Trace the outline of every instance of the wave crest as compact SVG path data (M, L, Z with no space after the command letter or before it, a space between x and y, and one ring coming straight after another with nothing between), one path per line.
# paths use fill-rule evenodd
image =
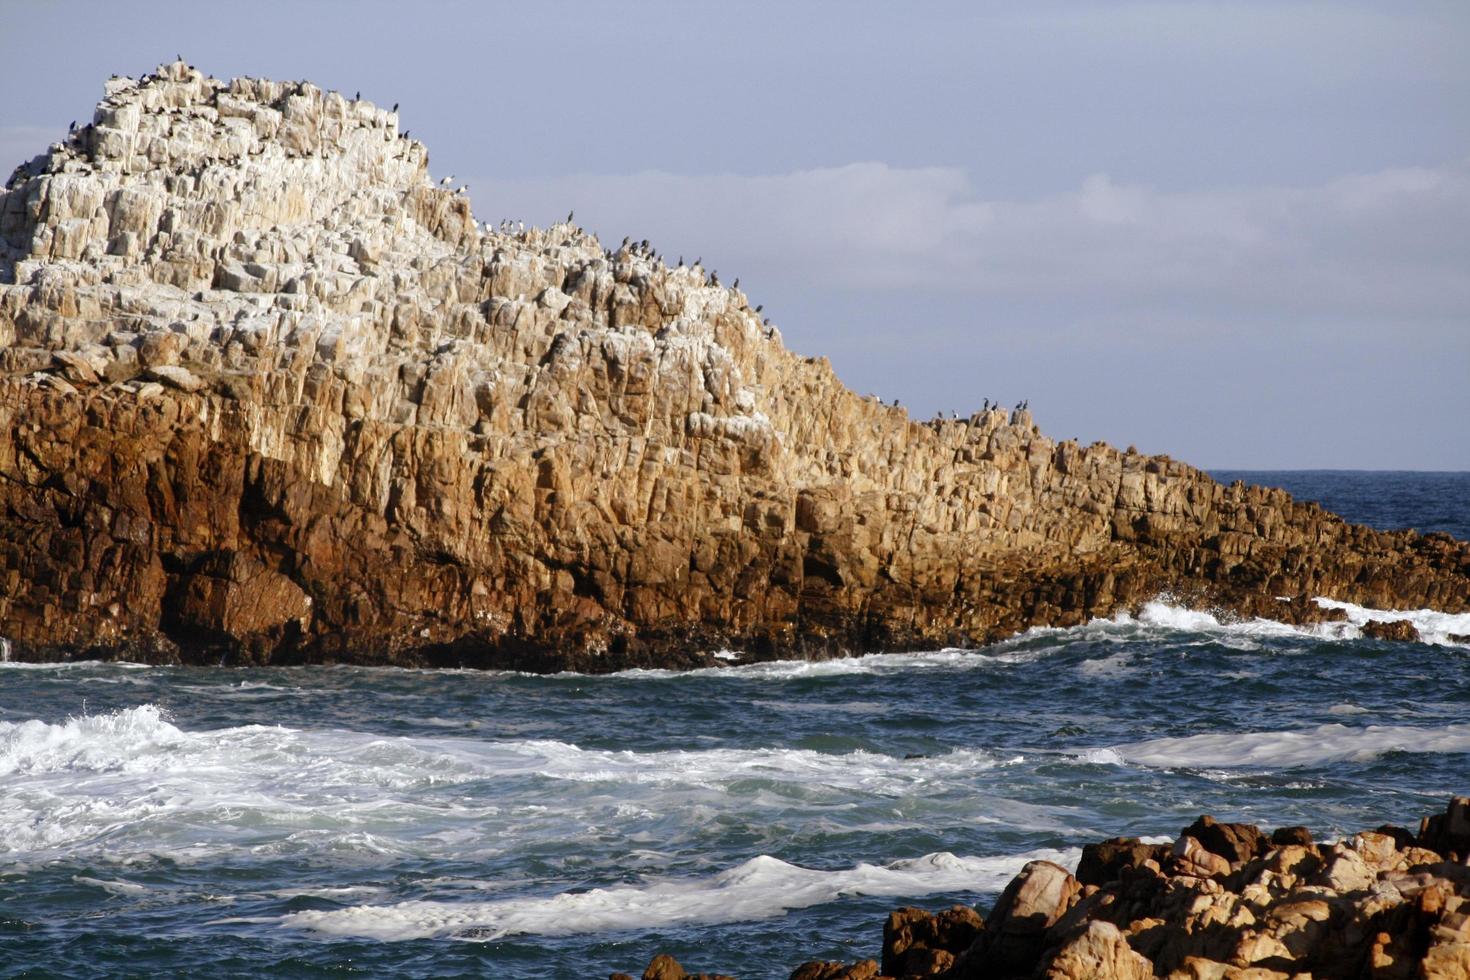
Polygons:
M881 865L862 864L830 872L801 867L764 854L709 877L594 889L582 892L484 902L416 901L324 911L304 911L269 920L288 928L308 930L322 935L396 941L442 937L489 941L516 934L552 936L654 928L691 923L710 924L767 918L851 896L917 896L942 892L996 893L1030 860L1049 860L1072 868L1081 851L1042 849L1024 854L994 857L963 857L941 852Z

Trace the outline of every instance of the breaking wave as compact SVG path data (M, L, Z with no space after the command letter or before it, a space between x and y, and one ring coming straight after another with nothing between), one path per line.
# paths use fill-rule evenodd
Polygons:
M527 830L527 819L552 837L623 806L652 815L690 806L738 805L749 812L828 806L860 799L887 800L961 786L974 775L1021 759L974 748L912 759L866 751L832 753L789 747L684 749L642 752L584 747L556 740L478 740L456 737L389 737L349 731L305 731L273 726L245 726L190 733L177 727L153 704L61 722L0 722L0 777L11 784L0 798L0 854L41 856L86 853L115 858L137 850L180 857L242 847L282 851L348 847L367 853L452 853L427 828L449 835L489 853L495 849L498 821ZM489 805L469 806L465 793L485 794ZM559 800L554 811L531 802Z
M666 927L693 923L712 924L762 919L852 896L916 896L943 892L996 893L1030 860L1048 860L1073 868L1081 851L1042 849L1019 855L995 857L960 857L943 851L883 865L863 864L832 872L801 867L764 854L708 878L662 881L538 897L479 902L408 901L389 905L367 905L335 910L298 912L270 920L224 920L253 922L270 921L324 935L395 941L440 937L488 941L519 934L553 936Z
M1367 761L1389 752L1440 753L1470 753L1470 723L1431 728L1371 725L1357 728L1334 723L1307 729L1260 732L1221 732L1148 740L1091 750L1079 756L1085 761L1101 763L1132 763L1155 767L1206 768L1254 767L1272 769L1312 766L1344 761Z

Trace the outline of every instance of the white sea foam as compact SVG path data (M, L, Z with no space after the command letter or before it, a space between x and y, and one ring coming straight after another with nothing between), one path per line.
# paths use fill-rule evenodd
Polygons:
M1085 660L1078 665L1077 670L1085 677L1093 679L1101 679L1118 677L1133 673L1133 657L1126 653L1119 653L1107 657Z
M1209 635L1217 642L1247 650L1258 648L1258 639L1293 637L1338 641L1354 640L1362 636L1361 627L1370 620L1411 622L1418 629L1422 642L1449 645L1449 634L1470 634L1470 613L1450 614L1428 609L1408 610L1379 610L1317 596L1314 600L1320 607L1345 610L1346 620L1297 626L1266 618L1238 619L1207 611L1190 609L1159 599L1145 603L1136 617L1122 612L1107 620L1099 619L1072 631L1095 635L1112 627L1140 627Z
M0 669L55 671L67 671L90 668L150 669L150 665L124 661L98 661L94 660L80 661L45 662L0 661Z
M849 675L881 674L898 671L925 670L963 670L981 668L999 663L1014 662L1014 655L1003 644L978 650L953 649L919 652L873 654L824 660L779 660L729 666L678 670L635 668L603 676L613 679L643 679L656 678L677 679L714 677L782 680ZM565 676L587 676L569 672Z
M681 671L638 668L607 675L612 678L697 678L714 677L782 680L923 670L974 670L1034 661L1060 653L1076 640L1122 644L1152 635L1203 634L1216 643L1246 651L1258 650L1263 639L1295 637L1314 640L1345 641L1361 638L1361 626L1370 619L1413 621L1425 643L1449 644L1448 634L1470 634L1470 614L1450 614L1429 610L1393 611L1371 609L1317 597L1320 606L1347 610L1348 620L1298 626L1267 618L1238 619L1224 614L1186 608L1161 598L1145 603L1135 616L1125 611L1075 627L1034 627L1000 642L980 648L876 654L819 661L783 660ZM1078 666L1084 674L1097 669L1113 675L1126 665L1122 661L1104 657Z
M110 713L70 719L60 724L50 724L36 720L18 723L0 722L0 776L70 769L126 771L152 767L154 760L185 749L190 737L163 719L160 710L151 704Z
M99 879L87 876L77 875L72 878L77 883L97 887L115 896L134 897L147 894L151 891L146 885L118 880L111 880Z
M558 838L593 825L628 829L678 813L685 824L696 810L781 815L808 806L821 813L867 800L886 807L899 798L925 798L967 786L976 775L1020 759L971 748L913 760L863 750L839 754L784 747L677 750L639 752L592 748L546 739L489 741L458 737L392 738L363 733L246 726L199 732L182 731L151 704L62 722L0 722L0 827L0 853L35 859L85 853L114 862L140 853L167 854L179 860L236 848L261 856L331 851L341 860L399 854L485 856L503 849L502 833Z
M1081 851L1044 849L1020 855L980 858L938 853L882 865L862 864L844 870L828 871L800 867L770 856L760 856L708 878L667 880L554 895L481 902L414 901L327 911L302 911L273 920L252 919L247 922L276 921L289 928L310 930L323 935L395 941L441 937L488 940L519 934L551 936L756 920L853 896L917 896L942 892L997 893L1029 860L1048 860L1073 868Z
M1318 596L1314 601L1323 608L1343 610L1356 635L1361 635L1359 628L1371 620L1392 622L1407 621L1414 625L1423 642L1440 645L1466 645L1450 643L1449 636L1453 634L1470 635L1470 613L1451 614L1428 609L1406 610L1378 610Z
M1253 640L1264 638L1300 636L1321 639L1349 639L1356 635L1346 624L1326 623L1300 627L1265 618L1237 619L1227 618L1223 620L1213 613L1176 606L1161 600L1155 600L1145 604L1140 610L1136 621L1147 626L1159 627L1169 630ZM1129 621L1125 614L1119 621ZM1249 644L1241 649L1252 649Z
M1083 761L1114 762L1108 753L1118 756L1118 761L1160 767L1215 768L1251 767L1273 769L1320 765L1339 761L1366 761L1393 750L1420 753L1470 753L1470 723L1429 728L1401 726L1348 727L1337 723L1308 729L1264 732L1221 732L1135 742L1082 753Z

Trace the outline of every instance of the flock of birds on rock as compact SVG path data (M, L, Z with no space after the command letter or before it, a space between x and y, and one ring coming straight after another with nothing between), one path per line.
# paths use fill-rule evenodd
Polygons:
M659 255L646 238L635 242L628 236L622 240L619 250L603 249L606 259L611 262L619 253L626 252L655 262ZM524 235L526 231L525 221L505 218L499 222L498 232L504 235ZM721 284L716 270L712 270L705 276L705 285L718 288ZM1002 409L999 401L985 398L982 412ZM769 317L763 317L762 321L767 339L773 337L775 332ZM454 182L454 175L447 175L438 182L439 188L450 189ZM1029 400L1020 400L1013 408L1017 412L1029 410ZM470 191L467 183L452 189L454 194L461 195ZM77 134L77 124L74 119L68 126L68 135ZM697 257L688 267L692 269L702 267L702 257ZM574 211L569 211L563 223L569 225L574 223ZM490 222L483 222L483 232L489 234L493 232ZM351 99L355 103L361 101L361 91L357 90ZM680 255L676 268L686 268L684 257ZM737 277L729 288L739 290L740 281ZM758 315L763 312L763 305L757 305L752 311ZM83 129L84 134L93 130L93 123L88 123ZM145 74L140 81L146 82L153 78L152 74ZM396 114L399 110L399 104L395 102L390 111ZM895 408L900 407L900 400L896 397L892 403ZM401 135L405 139L409 138L410 131L405 129ZM958 415L951 410L950 419L957 419ZM176 62L183 62L182 55L176 55ZM876 396L867 396L877 401ZM112 79L119 78L114 73ZM191 71L195 66L189 65Z

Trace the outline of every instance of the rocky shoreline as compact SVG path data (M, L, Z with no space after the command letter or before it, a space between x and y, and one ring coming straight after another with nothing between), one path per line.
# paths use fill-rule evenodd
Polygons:
M1034 977L1049 980L1146 980L1257 980L1470 978L1470 797L1453 797L1443 813L1422 819L1416 834L1395 825L1357 833L1337 843L1316 844L1303 826L1265 832L1251 824L1223 823L1202 815L1171 843L1147 844L1135 838L1116 838L1086 846L1074 872L1047 861L1032 861L1011 881L987 916L965 905L932 913L910 906L893 911L882 928L882 957L853 963L811 961L796 967L789 980L1003 980ZM644 980L716 979L720 974L689 974L672 958L662 954L643 973ZM613 973L611 980L633 980L628 974Z
M1470 610L1470 544L1439 534L1371 531L1273 489L1219 483L1172 458L1046 437L1024 409L924 420L843 387L825 359L795 355L747 297L700 264L671 263L645 241L608 247L569 220L543 229L478 221L463 190L429 177L427 148L400 131L396 112L303 82L213 78L177 61L141 78L112 78L90 121L15 170L0 194L0 630L14 659L116 658L155 663L367 663L587 671L712 665L719 649L760 659L983 645L1033 626L1074 626L1168 594L1188 606L1294 622L1321 620L1318 595L1378 609Z

